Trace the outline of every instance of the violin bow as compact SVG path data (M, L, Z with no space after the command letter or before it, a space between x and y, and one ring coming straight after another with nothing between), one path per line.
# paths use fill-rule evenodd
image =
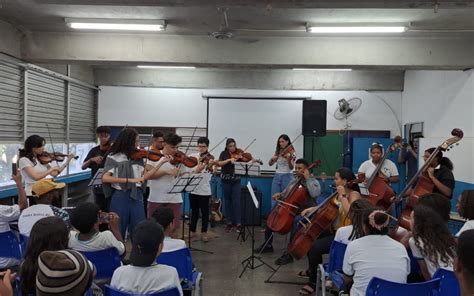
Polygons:
M189 141L185 151L184 153L185 155L186 156L192 141L193 141L193 139L197 129L197 126L196 126L193 131L190 141ZM178 176L179 176L183 163L180 163L178 167Z
M284 148L283 151L280 151L280 155L281 153L285 153L287 149L288 151L289 147L293 146L294 148L293 144L300 138L302 134L301 133L291 141L291 144Z
M52 148L53 153L54 157L56 154L54 148L54 146L52 136L50 130L49 125L47 122L46 125L49 136ZM60 167L57 159L55 158L56 163L58 167Z
M144 176L145 172L148 159L149 154L153 140L154 128L152 128L151 133L151 138L150 136L149 144L147 148L147 152L144 164L144 169L142 173L142 177Z
M256 138L254 138L248 145L245 149L242 150L245 152L246 152L249 147L256 141Z

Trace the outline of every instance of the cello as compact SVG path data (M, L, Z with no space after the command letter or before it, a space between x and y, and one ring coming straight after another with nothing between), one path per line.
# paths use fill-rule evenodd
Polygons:
M391 187L385 182L384 178L379 175L381 169L383 165L389 154L395 151L397 144L401 141L401 137L398 136L394 138L395 143L391 144L385 152L383 156L377 166L375 170L367 182L367 188L369 192L368 201L372 203L373 205L384 209L385 210L389 208L392 202L392 199L395 195L395 193Z
M390 236L396 240L399 241L406 236L411 229L410 223L411 217L411 213L416 205L419 198L424 195L432 192L434 188L434 184L427 175L427 170L432 162L440 151L445 151L451 148L463 138L463 131L456 128L450 133L453 137L446 140L439 146L433 152L423 165L406 185L397 197L399 203L402 199L406 199L406 204L399 217L397 223L391 231ZM416 181L416 185L407 198L405 196L415 183Z
M308 191L302 184L303 176L300 176L293 186L287 190L277 202L276 206L272 210L267 219L267 227L274 232L281 234L286 234L291 231L294 221L294 219L299 209L303 206L309 195ZM320 160L317 160L308 166L308 171L320 165Z

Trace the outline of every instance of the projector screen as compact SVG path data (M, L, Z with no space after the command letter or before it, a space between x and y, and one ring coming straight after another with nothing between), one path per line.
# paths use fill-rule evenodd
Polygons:
M275 151L278 137L282 134L287 134L292 140L302 133L302 99L273 99L269 98L261 99L221 98L209 97L208 124L208 135L211 142L210 147L213 147L225 137L232 138L236 141L238 148L244 149L253 139L257 139L247 150L256 159L260 159L264 162L260 170L275 170L275 166L269 167L268 162ZM294 144L298 158L303 157L303 135ZM215 157L218 157L220 153L226 147L224 142L212 152Z

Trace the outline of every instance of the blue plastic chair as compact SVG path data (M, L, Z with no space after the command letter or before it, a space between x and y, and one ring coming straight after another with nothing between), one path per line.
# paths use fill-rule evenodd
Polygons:
M25 235L21 234L19 236L20 238L20 242L21 250L23 257L25 254L27 245L29 237Z
M81 252L85 257L95 265L97 272L95 279L99 280L108 279L112 278L114 272L117 268L121 266L121 259L116 249L114 248L110 248L108 249L99 251Z
M453 271L445 270L447 269L440 268L434 273L433 278L439 278L440 280L440 296L459 296L461 295L459 283Z
M0 257L9 258L14 258L18 260L22 260L22 256L19 242L14 232L12 231L8 231L0 233Z
M386 296L415 295L432 296L439 296L440 279L432 279L432 280L420 283L412 283L408 284L398 283L392 282L375 277L372 278L367 287L366 296L377 296L381 295Z
M330 248L329 255L329 262L326 264L320 264L318 267L318 272L316 284L316 292L321 288L322 294L324 296L326 295L326 288L325 284L327 275L331 275L334 284L339 288L341 288L344 282L342 277L340 276L342 270L345 251L346 253L347 244L336 241L333 241Z
M189 248L185 248L170 252L163 252L157 257L156 261L158 264L162 264L170 266L175 267L178 273L179 278L185 282L184 288L188 288L188 285L185 283L193 283L194 287L193 278L193 267L191 254Z
M413 254L410 248L407 248L407 252L410 260L410 273L413 274L421 274L421 272L418 261L416 258L414 258Z
M108 285L105 285L105 296L179 296L181 295L179 289L176 287L166 290L154 293L148 294L136 294L124 292L116 289Z

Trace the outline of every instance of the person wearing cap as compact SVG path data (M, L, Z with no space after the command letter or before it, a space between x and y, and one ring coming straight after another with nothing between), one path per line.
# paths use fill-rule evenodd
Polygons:
M84 296L91 286L94 275L94 270L93 266L83 255L76 251L72 250L61 250L59 251L45 251L40 254L38 258L38 270L36 278L36 295L40 296L53 295Z
M131 265L122 266L115 270L110 285L114 288L124 292L138 294L149 294L178 287L181 296L183 294L178 274L175 268L173 267L156 263L156 259L162 251L163 247L164 234L163 229L159 224L151 220L146 220L139 223L135 228L133 234L133 243L130 258Z
M32 188L32 192L36 199L36 204L25 209L21 214L18 221L19 232L23 235L30 236L30 232L34 224L39 220L45 217L56 216L62 219L69 228L69 215L65 210L56 207L52 205L53 201L60 197L61 189L65 187L65 183L56 183L49 179L43 179L33 184Z
M173 219L174 221L174 214L172 209L168 208L159 208L153 213L153 217L156 222L162 226L164 230L164 236L163 248L162 252L167 253L165 252L170 252L179 250L187 247L185 241L180 239L175 239L171 237L171 236L175 229Z

